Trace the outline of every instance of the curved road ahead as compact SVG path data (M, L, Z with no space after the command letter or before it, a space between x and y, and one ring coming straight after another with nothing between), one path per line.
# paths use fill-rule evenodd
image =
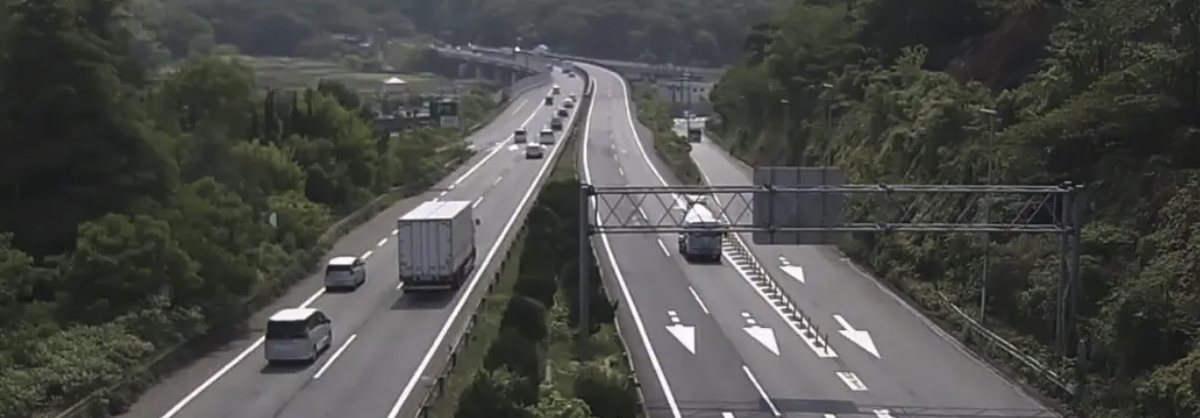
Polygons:
M481 266L489 265L505 254L497 244L509 240L519 227L520 217L532 199L535 181L540 182L548 172L550 158L525 161L522 150L510 144L512 131L525 125L533 133L549 123L554 107L541 104L549 89L548 84L526 92L469 139L481 152L433 191L402 201L342 238L335 246L330 255L361 255L367 259L369 282L353 293L327 294L321 291L320 277L307 278L286 296L250 323L258 327L247 337L202 360L152 389L124 416L138 418L389 418L413 416L432 379L447 358L449 346L457 339L474 303L482 294L479 277L492 274L496 268L478 268L470 283L448 300L432 301L408 297L398 288L396 249L393 242L395 219L419 203L433 199L474 201L481 222L477 235ZM308 306L321 309L332 317L335 337L332 347L312 366L292 368L267 367L261 349L261 326L272 311L286 306ZM584 78L567 78L554 74L564 94L582 95Z
M828 335L826 343L802 332L804 328L790 319L746 273L746 262L733 251L734 241L729 242L722 265L696 265L683 262L674 249L674 235L609 235L594 238L607 286L622 299L617 318L630 349L652 417L659 418L704 417L738 418L765 417L1049 417L1056 416L959 347L897 298L836 256L816 247L751 246L752 251L781 286ZM676 182L654 154L651 134L635 124L625 81L615 72L581 63L595 83L592 111L585 120L587 132L582 177L590 184L656 186ZM695 147L692 155L712 185L749 184L749 170L708 141ZM635 207L629 203L616 209L619 217L640 216L660 220L664 209L656 203ZM865 334L873 337L871 343L863 343ZM602 209L597 218L609 215Z

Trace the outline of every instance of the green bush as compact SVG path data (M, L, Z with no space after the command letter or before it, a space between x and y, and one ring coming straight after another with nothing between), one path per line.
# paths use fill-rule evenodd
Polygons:
M553 308L555 303L555 296L558 291L558 283L555 277L551 276L521 276L514 285L514 293L527 297L541 303L547 310Z
M638 408L636 395L629 376L619 366L621 358L614 356L584 362L579 369L574 382L574 394L586 403L595 417L600 418L633 418L637 416Z
M510 371L502 369L498 370L490 370L486 369L477 371L471 384L464 389L454 415L455 418L530 418L530 413L525 407L514 402L522 396L521 392L526 384L524 378L517 376Z
M548 332L548 326L547 322L548 312L547 308L538 301L521 295L513 295L509 300L500 326L518 330L523 336L535 343L540 343L546 339Z
M541 353L537 345L518 330L510 327L502 327L497 338L489 348L484 360L484 367L492 370L507 369L522 379L515 384L518 396L512 400L526 406L531 405L537 401L537 388L543 374Z

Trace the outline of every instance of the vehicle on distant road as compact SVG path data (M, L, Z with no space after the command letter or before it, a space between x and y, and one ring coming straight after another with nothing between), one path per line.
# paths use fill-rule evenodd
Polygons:
M550 122L550 128L554 131L563 131L563 119L558 116L553 116Z
M514 143L519 144L527 142L528 136L527 132L525 128L519 128L514 131L513 138Z
M329 260L325 269L324 284L327 290L351 289L355 289L365 283L367 279L366 263L360 258L352 256L339 256Z
M331 346L332 338L332 320L321 311L311 308L286 308L278 311L268 319L264 341L264 355L269 364L298 361L315 362L320 354Z
M554 97L551 95L549 95L545 97L544 101L544 105L548 106L552 106L554 103Z
M435 200L423 203L397 219L397 240L399 271L399 278L405 292L441 290L457 290L463 285L475 267L476 252L475 237L475 227L479 222L472 217L472 203L468 201L439 201Z
M548 127L544 127L541 131L539 135L539 144L546 145L553 145L555 142L555 136L553 130Z
M563 107L568 109L576 107L575 106L575 102L572 98L568 98L564 100Z
M552 87L551 94L553 95L557 95L561 94L561 90L560 86L556 85L553 85Z
M696 143L702 142L703 132L701 128L688 128L687 135L689 142Z

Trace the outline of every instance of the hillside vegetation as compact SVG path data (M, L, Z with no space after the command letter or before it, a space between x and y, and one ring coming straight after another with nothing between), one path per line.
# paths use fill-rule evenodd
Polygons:
M725 76L712 94L718 116L711 126L734 154L754 164L813 164L828 156L857 183L983 183L988 162L994 162L996 183L1053 184L1066 179L1086 184L1090 190L1082 265L1081 339L1086 343L1083 396L1075 402L1098 417L1192 417L1200 415L1200 350L1195 345L1200 322L1200 229L1200 128L1200 2L1180 0L1034 1L937 0L933 1L873 0L842 2L802 0L770 22L758 25L744 43L744 60ZM936 313L944 312L937 292L963 307L978 306L983 247L978 236L896 234L857 238L846 247L856 259ZM1053 237L996 235L988 290L988 323L1034 354L1051 353L1059 242ZM996 110L994 146L988 146L991 118L981 107ZM1051 360L1071 376L1071 363ZM826 124L826 105L833 118Z
M443 1L421 0L400 0L401 9L421 31L456 44L472 42L488 45L521 45L527 48L541 43L561 52L602 58L717 66L733 61L740 56L740 43L752 23L766 19L775 8L777 0L658 0L654 1L614 0L593 1L579 0L554 1L544 0L457 0Z
M191 62L158 83L150 84L124 44L129 36L113 18L115 2L84 0L46 0L11 3L0 11L0 140L7 151L0 154L0 370L0 417L31 417L65 407L94 390L149 377L129 373L158 353L203 333L232 329L254 309L306 274L328 246L333 222L383 195L399 196L430 184L468 155L456 133L440 130L419 129L397 138L376 136L355 95L333 82L292 95L259 90L249 69L217 58ZM106 408L118 412L126 399L115 399Z

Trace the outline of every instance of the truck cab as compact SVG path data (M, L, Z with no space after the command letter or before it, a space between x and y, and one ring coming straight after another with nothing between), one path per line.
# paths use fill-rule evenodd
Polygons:
M678 251L686 261L703 260L720 263L722 254L723 240L726 234L722 229L724 225L721 221L717 219L702 199L687 198L687 205L683 227L686 231L678 235Z

